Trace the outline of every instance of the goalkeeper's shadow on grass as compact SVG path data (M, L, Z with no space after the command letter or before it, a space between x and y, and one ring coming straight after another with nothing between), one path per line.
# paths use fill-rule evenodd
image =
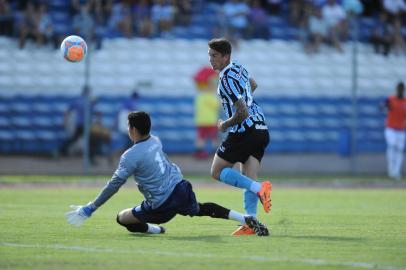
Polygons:
M354 237L334 236L330 236L310 235L288 235L286 234L276 235L275 234L271 236L274 238L289 238L298 239L313 240L330 241L334 241L363 242L365 239L358 237Z
M133 237L140 238L149 238L153 239L154 238L162 240L162 239L171 240L185 241L212 242L218 242L216 243L224 242L221 236L217 235L196 236L171 236L167 234L151 234L133 233L128 234Z

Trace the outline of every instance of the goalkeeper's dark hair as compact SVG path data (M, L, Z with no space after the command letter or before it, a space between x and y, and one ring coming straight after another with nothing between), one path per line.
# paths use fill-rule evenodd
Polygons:
M208 43L209 48L221 53L222 56L227 55L231 55L232 49L231 43L226 39L224 38L217 38L210 40Z
M142 136L147 135L150 133L151 125L151 120L149 114L145 112L141 111L136 111L134 112L130 112L128 115L128 119L129 127L131 128L135 128Z

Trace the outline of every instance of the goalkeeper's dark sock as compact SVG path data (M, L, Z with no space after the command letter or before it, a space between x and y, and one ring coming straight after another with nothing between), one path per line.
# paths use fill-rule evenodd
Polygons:
M199 214L198 212L197 216L209 216L213 218L215 218L228 219L229 217L230 210L219 205L215 203L207 202L209 203L202 203L204 204L199 203Z
M146 233L148 230L148 224L146 223L136 223L134 224L130 224L122 225L126 227L128 231L133 232L137 232Z
M126 224L120 222L118 214L116 220L121 226L127 227L126 228L127 230L131 232L149 233L154 234L165 233L165 228L164 228L160 226L146 223L142 223Z

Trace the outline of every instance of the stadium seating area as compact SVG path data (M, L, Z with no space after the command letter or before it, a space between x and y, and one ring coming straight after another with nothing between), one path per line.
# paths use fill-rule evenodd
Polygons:
M208 64L207 41L198 39L194 40L177 39L173 40L123 39L106 39L103 49L94 52L91 58L91 74L90 83L96 95L105 94L109 95L129 94L133 88L141 85L148 95L194 96L195 92L192 76L201 67ZM344 45L345 53L340 53L327 49L318 55L309 55L303 52L300 43L277 40L268 41L255 40L240 42L240 48L234 52L234 58L246 65L250 72L259 82L262 90L257 95L322 96L343 96L351 95L352 83L352 49L350 44ZM17 41L0 37L0 47L5 48L0 51L0 88L11 90L6 93L49 94L79 94L84 83L84 71L85 63L71 64L63 60L59 51L51 51L45 48L28 48L20 51L16 45ZM381 96L390 93L397 81L403 78L406 73L406 57L393 55L386 57L374 53L369 45L359 44L358 65L358 96Z
M342 54L329 50L316 55L306 55L298 42L253 40L240 42L239 49L235 51L235 58L246 65L259 84L259 89L255 94L267 117L270 125L272 142L268 151L289 152L333 152L348 153L348 145L350 141L352 72L351 44L346 44ZM90 84L94 96L98 97L97 110L103 112L104 124L113 130L115 119L119 105L136 87L141 95L140 108L151 112L154 119L154 132L162 137L168 152L190 152L194 150L193 98L196 92L192 77L197 70L208 63L206 40L118 39L105 40L102 50L95 51L91 57ZM66 62L58 52L43 48L18 49L15 40L0 37L0 151L4 153L37 152L48 153L54 151L66 136L62 126L63 113L71 100L80 94L84 81L85 63L74 64ZM385 57L375 54L368 45L359 44L358 67L358 128L357 138L359 151L382 151L384 147L383 131L384 117L378 106L384 97L393 91L395 84L406 75L406 58L392 55Z

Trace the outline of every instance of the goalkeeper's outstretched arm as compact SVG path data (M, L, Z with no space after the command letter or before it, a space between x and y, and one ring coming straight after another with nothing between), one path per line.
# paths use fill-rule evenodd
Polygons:
M115 173L112 178L105 186L93 202L96 207L97 208L101 206L102 205L114 195L121 187L126 181L128 179L123 179L121 178Z
M73 225L78 226L82 225L86 219L90 218L94 211L95 211L115 194L126 181L128 179L122 179L115 173L110 181L106 185L99 194L93 202L89 202L88 204L83 206L79 206L71 205L72 211L66 213L67 222Z

